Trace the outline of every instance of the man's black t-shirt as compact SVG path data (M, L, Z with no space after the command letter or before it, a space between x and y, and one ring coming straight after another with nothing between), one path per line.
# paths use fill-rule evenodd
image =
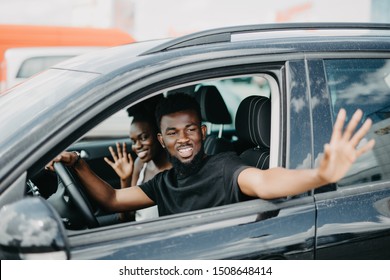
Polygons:
M140 185L145 194L157 204L160 216L178 213L235 203L246 199L247 198L240 190L238 184L238 176L240 172L249 166L245 165L235 153L231 152L217 154L213 156L207 156L198 172L182 179L177 177L173 168L162 172L158 174L152 179Z

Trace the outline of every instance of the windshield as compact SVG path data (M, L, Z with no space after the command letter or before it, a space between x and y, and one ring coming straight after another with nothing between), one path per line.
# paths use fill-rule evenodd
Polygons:
M16 86L0 94L0 131L4 131L8 132L4 136L13 137L17 137L17 130L28 129L28 124L44 115L51 108L56 108L55 104L62 104L77 88L98 76L98 74L92 73L75 72L71 71L48 70L37 76L34 79L28 80L24 83ZM5 137L0 138L0 146L3 151L3 145L10 140Z

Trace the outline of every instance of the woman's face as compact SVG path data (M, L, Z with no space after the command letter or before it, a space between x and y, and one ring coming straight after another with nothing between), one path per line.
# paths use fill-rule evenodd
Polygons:
M148 123L143 121L136 121L131 124L130 131L130 138L132 142L132 149L137 155L141 161L146 162L152 160L155 156L158 150L158 145L160 145L157 139L157 135L156 134Z

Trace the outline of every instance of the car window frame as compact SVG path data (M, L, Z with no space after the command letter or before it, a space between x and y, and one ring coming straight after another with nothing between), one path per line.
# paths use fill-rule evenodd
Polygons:
M159 89L146 95L145 93L141 99L143 100L161 93L162 92L175 91L177 88L186 87L193 84L198 84L208 80L230 79L245 76L259 76L265 78L270 83L271 89L271 104L272 108L271 113L271 141L274 141L271 149L273 154L270 154L270 167L280 166L281 150L280 144L286 142L280 139L282 119L280 117L281 113L280 111L283 106L281 105L282 99L280 96L282 95L279 85L282 82L276 77L281 75L282 68L284 67L283 63L280 64L279 70L275 70L275 65L268 63L262 63L260 68L252 71L241 71L246 73L244 74L238 74L234 73L229 75L230 71L226 71L223 75L219 75L215 77L204 79L197 79L184 83L179 83L174 86L163 88L159 87ZM151 222L159 220L162 217L148 221ZM272 65L271 69L267 70L267 65ZM212 69L204 73L213 73ZM70 145L73 147L77 147L77 143ZM175 217L176 215L180 216L180 214L169 215ZM125 104L125 108L129 107L129 104ZM82 139L78 141L83 141Z
M225 60L221 59L217 64L208 62L199 63L196 69L203 69L202 71L194 71L192 66L187 72L185 77L178 75L177 70L168 70L171 74L163 73L163 79L154 79L153 82L148 84L149 77L138 81L140 85L132 83L125 85L126 76L122 76L121 81L122 87L115 93L115 102L110 106L103 106L104 103L96 104L98 106L88 108L88 113L78 116L79 125L85 124L91 126L92 124L89 118L94 112L98 111L93 120L93 124L98 123L119 110L135 104L147 98L160 93L164 90L167 90L208 79L217 79L245 75L258 75L263 73L267 73L275 80L273 87L278 88L277 97L272 97L279 100L272 105L275 109L273 110L272 125L281 135L277 145L274 144L275 149L278 153L274 160L278 166L282 166L285 161L283 152L285 148L281 146L286 144L285 135L285 128L284 119L287 114L284 110L286 100L283 91L284 77L283 71L286 61L277 56L272 59L268 57L264 60L260 55L257 62L253 64L253 57L244 61L239 58L235 58L231 66L226 66ZM85 127L68 134L66 139L62 142L64 149L69 145L69 140L76 137L80 137L81 132L87 132ZM69 124L64 132L71 131L73 124ZM108 102L114 95L110 95L110 98L102 100ZM110 86L106 86L103 90L111 90ZM227 59L230 63L232 59ZM273 95L277 92L272 91ZM204 65L208 66L204 69ZM294 54L293 57L298 57ZM224 67L220 68L222 64ZM105 108L104 110L98 109Z

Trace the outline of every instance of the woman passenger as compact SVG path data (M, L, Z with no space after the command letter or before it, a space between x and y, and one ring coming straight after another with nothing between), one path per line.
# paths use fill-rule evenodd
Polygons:
M116 145L116 152L112 147L108 147L113 158L113 161L107 158L103 158L114 170L120 178L121 188L125 188L138 185L151 179L158 173L164 170L171 168L171 163L169 162L168 155L159 142L157 138L158 129L155 121L153 115L146 110L133 110L132 111L133 118L130 129L130 137L132 144L132 151L138 156L133 164L131 154L127 152L127 148L125 143L121 146L118 142ZM153 206L136 211L135 216L136 221L159 217L157 206ZM128 220L127 214L122 213L120 218Z

